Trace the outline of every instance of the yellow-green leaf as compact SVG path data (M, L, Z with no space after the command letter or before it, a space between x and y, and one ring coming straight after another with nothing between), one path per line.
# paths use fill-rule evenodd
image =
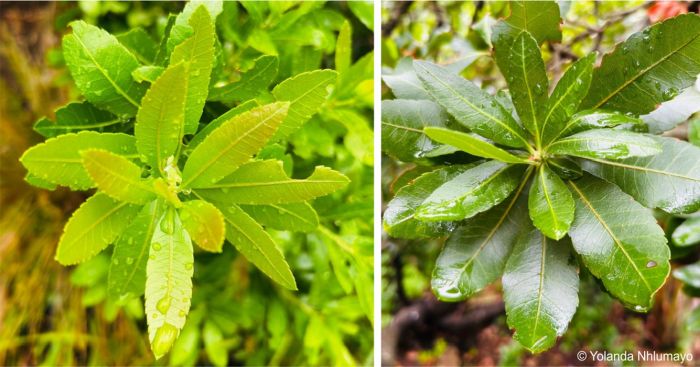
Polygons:
M184 201L183 206L180 210L180 214L183 225L195 243L204 250L211 252L221 252L225 237L225 225L223 217L221 213L215 206L208 202L201 200Z
M83 165L88 172L92 179L100 190L111 197L120 201L137 204L143 204L154 199L156 195L148 181L141 178L141 168L124 157L115 154L105 150L94 149L90 149L81 152L83 159Z

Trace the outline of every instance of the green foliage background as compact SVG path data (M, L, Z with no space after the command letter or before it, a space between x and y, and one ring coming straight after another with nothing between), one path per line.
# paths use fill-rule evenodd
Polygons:
M306 234L270 231L293 269L300 291L293 292L277 287L228 245L222 254L196 254L193 303L188 321L170 356L158 362L179 365L208 364L278 365L283 364L340 365L370 364L372 360L372 165L372 106L373 100L372 5L367 3L301 3L293 2L226 3L217 23L226 69L214 71L222 85L239 79L260 55L273 54L280 56L280 70L272 85L301 72L323 68L337 69L342 73L335 92L323 108L276 153L296 177L307 177L316 165L326 165L342 172L353 181L347 188L313 202L322 222L317 232ZM59 41L71 20L82 19L116 34L141 26L155 39L161 38L167 13L179 13L183 3L78 2L17 5L3 10L0 87L19 93L3 94L0 118L1 173L0 264L0 364L55 364L140 365L153 363L140 299L120 306L106 300L106 278L110 254L104 253L74 269L63 269L53 260L55 245L65 220L86 196L63 189L52 192L30 188L22 179L24 173L16 160L24 149L40 140L30 125L42 116L52 116L53 109L80 97L63 62ZM352 30L350 65L336 66L336 38L346 19ZM204 121L227 111L228 106L210 102L205 108Z
M534 357L511 339L500 304L500 283L488 288L464 304L439 304L431 293L430 280L436 259L442 247L443 239L401 240L388 237L385 233L382 245L382 299L383 361L387 364L447 364L458 363L473 365L497 363L501 365L561 365L576 363L575 352L582 349L616 352L649 348L655 350L690 352L697 356L697 335L692 326L698 311L690 312L696 302L680 290L690 288L671 278L658 294L655 307L650 314L641 316L626 311L601 289L599 283L585 271L581 273L580 296L581 304L568 330L554 349ZM507 86L489 51L490 27L500 18L509 16L508 4L504 1L482 2L441 1L437 2L383 2L382 7L382 99L394 98L388 86L393 75L399 79L403 69L410 68L412 59L427 60L461 70L461 76L476 83L491 94ZM652 2L635 1L625 2L562 1L558 4L563 18L561 43L541 48L549 77L558 80L571 62L598 50L601 56L614 48L616 44L649 24L646 12ZM394 186L400 186L429 169L411 164L403 164L383 154L382 159L382 190L385 205L395 194ZM678 266L696 261L698 257L697 247L676 251L672 246L674 265ZM659 221L669 237L681 219L659 215ZM682 124L668 136L687 139L686 124ZM410 322L408 316L417 312L430 322ZM455 162L463 162L463 157L454 157Z

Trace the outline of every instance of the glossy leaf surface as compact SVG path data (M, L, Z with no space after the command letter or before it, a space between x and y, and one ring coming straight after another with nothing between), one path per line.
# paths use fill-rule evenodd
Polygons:
M594 129L581 132L558 140L552 144L548 149L550 153L567 155L588 158L595 158L622 159L632 157L639 157L652 156L661 152L661 146L653 139L644 135L627 131L607 129Z
M159 220L152 237L147 264L145 295L145 309L151 348L157 360L169 351L183 326L190 308L192 296L192 278L194 271L194 261L192 243L188 233L184 229L177 212L172 208L168 208Z
M280 230L285 230L303 232L312 232L316 230L319 224L319 220L318 215L311 205L305 202L300 203L280 204L258 205L241 205L241 208L254 219L265 227Z
M625 192L647 207L658 208L670 213L690 213L700 209L700 148L672 138L655 137L656 142L662 146L662 152L656 155L647 157L639 157L615 161L603 159L590 159L582 162L583 169L618 186Z
M72 102L56 110L55 113L56 117L55 122L47 118L43 118L36 122L33 129L46 138L55 137L62 134L87 130L100 132L107 131L113 131L121 126L124 121L115 115L111 113L97 108L85 100L84 102Z
M252 68L241 75L240 79L221 87L214 88L209 95L208 100L227 102L244 101L254 98L267 89L277 75L279 60L277 56L265 55L255 60L255 64Z
M583 110L573 115L565 124L561 130L551 138L549 143L561 137L565 137L582 131L601 128L614 127L622 125L643 126L644 124L641 119L617 112L602 110Z
M101 29L82 21L71 22L73 33L65 36L63 40L63 52L66 63L77 86L89 102L96 106L107 110L119 116L131 117L135 115L140 105L140 101L145 92L144 86L137 83L131 78L131 73L140 65L135 56L131 53L112 35Z
M431 286L438 298L443 301L460 301L472 296L497 279L501 276L518 234L525 225L530 226L526 214L527 207L524 194L526 179L510 198L492 209L471 218L457 228L450 236L446 242L436 262L432 275Z
M575 219L569 231L574 247L588 269L603 282L607 290L627 306L639 312L647 311L652 306L653 296L666 280L670 270L669 260L670 254L665 235L648 209L644 208L614 185L588 175L578 180L568 182L576 203Z
M243 163L249 159L263 147L274 133L287 115L289 103L285 102L278 102L259 107L238 115L223 123L217 129L213 131L194 149L185 165L183 173L183 187L209 187L234 171Z
M534 225L546 236L553 239L558 240L565 236L574 218L574 201L571 193L566 185L559 176L554 173L546 164L539 167L530 189L528 205L529 209L529 215Z
M83 160L79 152L88 149L101 149L125 156L136 155L136 146L135 139L130 135L115 133L101 133L85 131L74 134L66 134L50 139L27 150L20 159L25 168L32 174L47 182L58 185L69 187L76 190L84 190L94 187L94 183L82 164Z
M572 262L571 246L568 240L556 242L546 237L536 229L531 227L523 232L518 239L506 266L503 277L503 287L508 326L515 329L514 338L534 354L552 347L559 336L563 334L574 315L578 305L578 288L579 280L576 266Z
M700 16L692 13L678 16L656 24L631 36L619 45L614 51L603 58L601 66L594 70L592 88L582 103L583 108L604 108L641 115L652 111L659 104L674 97L679 91L691 85L700 71Z
M193 242L203 249L210 252L221 252L225 237L225 225L223 216L219 210L211 203L201 200L191 200L183 203L183 207L180 210L180 216L183 227L189 234Z
M414 61L414 67L417 75L432 98L441 105L460 123L480 135L501 144L514 147L525 147L528 143L524 137L525 133L508 111L498 104L494 98L471 82L466 80L442 67L428 62L420 61Z
M154 199L156 197L150 182L141 178L141 168L124 157L115 154L105 150L89 149L81 152L83 159L83 165L100 191L117 200L137 204L144 204Z
M694 217L686 220L673 231L672 237L673 243L678 246L692 246L700 243L700 217Z
M94 256L110 244L126 229L131 221L139 213L139 206L116 201L104 194L97 193L84 202L72 215L64 227L64 231L59 241L55 259L63 265L72 265L80 263Z
M506 151L495 146L476 135L438 127L426 127L423 132L432 139L440 143L456 147L460 150L479 157L494 159L502 162L519 164L528 163L527 159L515 156Z
M215 201L240 204L277 204L301 202L331 193L347 185L349 181L347 177L338 172L322 166L316 167L313 173L306 179L292 179L287 176L280 161L271 160L253 161L243 165L230 175L216 183L197 190L198 194Z
M488 161L468 170L444 183L427 197L416 210L416 219L427 221L451 221L469 218L498 204L509 196L518 185L524 171L524 166L512 166L495 161Z

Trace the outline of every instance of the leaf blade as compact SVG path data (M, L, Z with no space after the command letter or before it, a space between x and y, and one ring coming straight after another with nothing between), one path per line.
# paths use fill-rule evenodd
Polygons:
M529 207L529 215L532 220L534 225L546 236L555 240L559 240L565 236L574 218L574 210L575 206L572 194L568 189L565 183L552 171L545 164L539 168L536 178L536 182L531 186L528 205Z
M183 227L188 233L193 241L201 248L207 251L218 253L222 251L222 247L225 239L225 225L223 216L219 210L212 204L206 201L200 200L191 200L183 203L183 207L180 210L180 216L182 221Z
M426 135L437 142L455 147L467 153L484 158L494 159L505 163L524 164L530 163L527 159L515 156L479 138L475 135L438 127L425 127L423 130Z
M117 200L135 204L144 204L154 199L156 195L153 191L152 187L148 185L146 180L141 179L141 168L124 157L117 155L105 150L91 149L80 152L83 159L83 165L92 179L100 190L109 196Z
M641 134L621 130L601 129L593 129L580 132L556 141L549 146L548 152L555 154L562 154L585 158L605 158L618 160L633 157L639 157L652 156L661 152L661 148L659 144L651 138Z

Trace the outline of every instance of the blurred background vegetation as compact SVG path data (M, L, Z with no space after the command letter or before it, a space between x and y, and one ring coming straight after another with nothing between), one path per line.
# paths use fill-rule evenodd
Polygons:
M301 290L293 293L275 286L229 246L216 256L196 254L195 289L190 317L170 356L157 364L190 365L367 365L372 363L372 273L373 193L372 189L373 11L371 3L284 2L226 3L216 25L225 54L228 82L237 80L259 54L280 54L281 63L276 83L296 73L321 68L334 68L335 41L345 19L352 27L353 64L342 77L326 106L282 148L285 164L293 166L295 175L306 177L315 165L327 165L342 172L353 180L348 188L313 203L322 221L318 232L305 234L270 231L284 250ZM60 44L71 20L82 19L116 34L141 26L155 40L162 35L168 13L180 12L183 2L1 2L0 9L0 365L153 365L140 298L120 305L106 299L106 278L109 256L107 252L76 268L63 268L52 258L65 221L88 195L63 189L48 191L31 187L23 181L25 173L17 160L25 149L43 139L31 129L34 122L44 116L53 117L54 109L80 97L64 64ZM213 103L206 105L204 119L226 110L229 106Z
M674 240L671 234L688 218L678 218L659 212L656 216L668 235L673 257L674 273L657 295L654 308L647 314L631 313L610 296L593 276L582 268L580 290L581 304L568 330L553 349L534 357L512 339L506 320L498 282L464 303L444 303L437 301L430 289L430 279L435 261L443 240L400 240L382 236L382 360L385 365L530 365L590 365L592 361L580 362L575 358L578 350L607 351L613 353L642 350L665 352L693 353L695 362L700 358L700 292L700 262L700 237L693 242ZM382 99L393 98L386 82L411 67L411 59L423 59L447 65L492 94L507 86L490 53L491 26L499 19L509 15L509 7L506 1L411 1L397 2L382 2ZM542 50L550 79L558 80L571 62L594 51L599 51L599 59L632 34L657 21L686 12L698 12L698 2L666 1L559 1L563 39L561 43L544 46ZM410 171L403 179L409 179L423 168L414 164L404 164L382 155L382 189L384 204L393 197L392 184L394 179ZM691 143L700 144L700 116L682 116L673 122L680 124L666 135L687 140L690 125ZM684 103L700 106L700 81L686 95Z

